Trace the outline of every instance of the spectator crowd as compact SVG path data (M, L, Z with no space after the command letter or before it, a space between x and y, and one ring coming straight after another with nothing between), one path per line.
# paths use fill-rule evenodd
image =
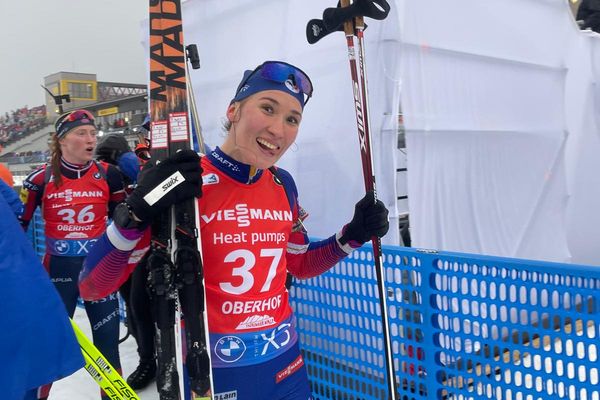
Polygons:
M6 112L4 115L0 114L0 146L4 147L9 144L16 141L41 128L47 125L46 116L46 105L42 105L32 108L24 107L10 112Z

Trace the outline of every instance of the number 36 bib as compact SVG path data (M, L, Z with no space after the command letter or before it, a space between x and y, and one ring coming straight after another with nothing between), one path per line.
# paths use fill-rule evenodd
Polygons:
M69 179L63 176L61 186L57 188L52 179L45 187L42 207L42 211L45 222L46 247L49 254L63 256L86 256L90 246L104 231L106 227L109 196L109 188L105 178L101 174L95 163L85 175L77 179Z

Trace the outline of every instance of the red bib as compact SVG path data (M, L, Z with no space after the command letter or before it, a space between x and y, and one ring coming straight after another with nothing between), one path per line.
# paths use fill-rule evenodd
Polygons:
M62 176L62 184L58 189L52 180L46 184L42 204L42 211L45 224L45 233L47 241L47 250L50 254L76 256L85 256L87 252L87 242L102 235L106 228L109 198L110 196L108 184L95 163L94 163L83 177L76 179L69 179Z
M249 185L238 182L218 170L206 158L202 158L203 176L203 195L199 202L204 271L210 333L250 332L274 327L291 315L285 283L286 275L286 249L292 226L292 213L283 187L267 169L258 181Z

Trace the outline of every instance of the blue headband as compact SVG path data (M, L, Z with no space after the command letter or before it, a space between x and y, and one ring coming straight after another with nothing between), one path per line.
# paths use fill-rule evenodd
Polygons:
M231 103L240 101L258 92L269 90L278 90L286 93L297 99L303 110L305 102L304 95L300 89L289 79L282 83L263 78L260 73L256 73L248 79L248 77L254 72L250 70L246 70L240 83L237 89L235 97L231 101Z
M62 115L56 120L55 125L56 134L59 139L63 137L71 130L77 127L85 125L90 125L95 127L95 123L92 114L86 110L74 110L76 111L69 112Z

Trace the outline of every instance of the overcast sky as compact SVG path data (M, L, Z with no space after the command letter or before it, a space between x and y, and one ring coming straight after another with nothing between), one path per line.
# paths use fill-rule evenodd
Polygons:
M146 83L146 58L142 47L140 22L148 15L148 0L0 0L0 114L26 105L32 107L44 104L45 100L41 85L45 76L61 71L95 73L99 81Z

